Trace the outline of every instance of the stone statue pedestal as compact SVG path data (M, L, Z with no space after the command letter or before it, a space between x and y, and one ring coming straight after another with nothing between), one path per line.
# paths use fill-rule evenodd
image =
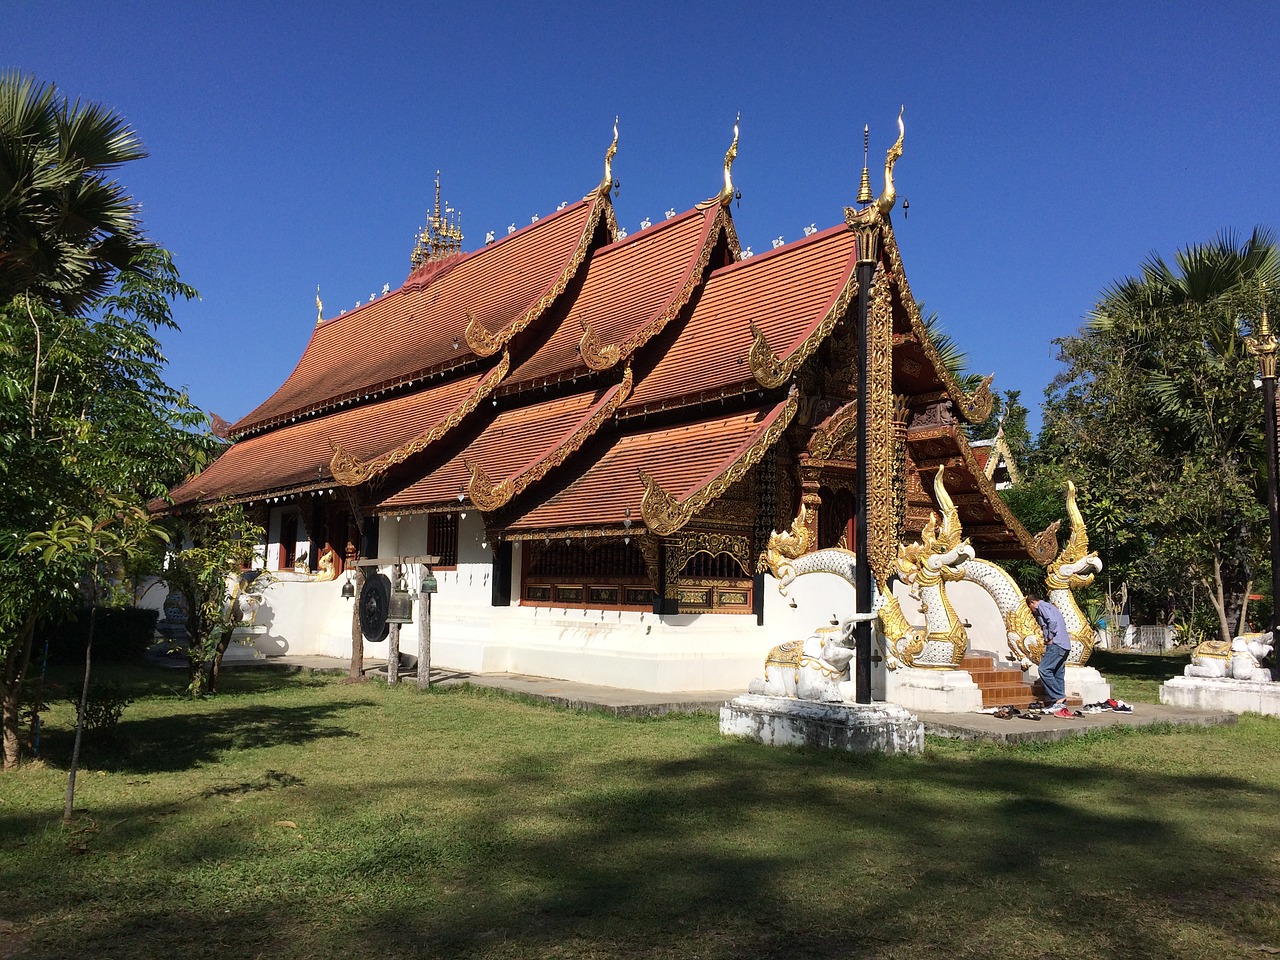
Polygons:
M1065 689L1069 698L1079 697L1082 704L1102 703L1111 698L1111 688L1097 669L1089 666L1073 666L1069 664L1065 672Z
M1272 681L1261 681L1179 676L1169 679L1161 685L1159 697L1160 703L1206 710L1222 710L1237 714L1248 712L1280 716L1280 684Z
M744 694L724 704L720 712L720 731L722 735L743 737L774 746L813 746L857 752L918 753L923 750L924 738L923 724L902 706L890 703L855 704L851 703L829 703L750 694Z
M983 708L981 690L968 671L956 669L928 669L912 667L902 667L885 673L885 700L912 710L949 713L974 712Z

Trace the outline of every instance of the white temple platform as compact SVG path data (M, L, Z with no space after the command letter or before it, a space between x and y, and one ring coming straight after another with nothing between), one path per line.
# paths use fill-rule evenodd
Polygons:
M887 703L858 704L817 702L749 694L744 694L723 705L720 711L720 731L722 735L743 737L774 746L813 746L857 752L918 753L924 749L924 728L922 722L901 705Z
M1111 698L1111 689L1109 684L1095 668L1088 666L1081 667L1068 665L1065 672L1065 689L1069 698L1078 697L1083 704L1101 703Z
M1169 679L1161 685L1159 697L1162 704L1190 707L1206 710L1223 710L1238 714L1249 712L1267 715L1280 715L1280 683L1269 681L1256 681L1182 676Z
M968 671L901 667L885 673L884 700L911 710L941 713L962 713L979 711L983 707L981 690Z

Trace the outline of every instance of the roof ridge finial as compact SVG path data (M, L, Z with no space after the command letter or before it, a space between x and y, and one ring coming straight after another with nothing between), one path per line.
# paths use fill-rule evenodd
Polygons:
M887 151L885 165L885 185L882 194L875 202L881 216L887 216L896 202L896 191L893 179L893 169L898 159L902 156L905 131L903 120L905 105L901 105L898 120L899 136L891 148Z
M615 115L613 130L613 139L606 152L604 164L604 175L601 182L596 191L599 196L607 198L611 191L616 191L620 185L614 180L611 165L613 159L617 152L619 115Z
M869 124L864 124L864 162L861 176L861 180L856 202L864 207L870 204L874 198L870 183L868 162L869 140Z
M320 295L320 287L317 283L315 301L317 309L316 325L319 326L323 321L323 307Z
M734 188L731 175L732 166L738 152L740 111L735 118L733 140L725 155L723 176L725 181L722 188L717 196L696 205L697 210L705 210L716 204L726 209L735 198L741 199L741 193Z

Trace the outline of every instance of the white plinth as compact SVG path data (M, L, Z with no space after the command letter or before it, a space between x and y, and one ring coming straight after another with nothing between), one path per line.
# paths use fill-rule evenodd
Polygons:
M973 712L983 707L981 690L967 671L902 667L892 671L886 671L884 700L912 710L952 713Z
M743 737L774 746L814 746L858 752L915 753L922 751L924 740L923 724L903 707L887 703L858 704L842 703L822 703L786 698L744 694L721 706L720 731L722 735Z
M1252 681L1218 678L1186 677L1173 677L1162 684L1160 690L1160 703L1209 710L1223 710L1235 713L1251 712L1269 715L1280 715L1280 683L1268 681Z
M1101 703L1111 698L1111 687L1094 667L1086 666L1074 666L1068 665L1065 674L1065 689L1069 698L1078 697L1083 704Z

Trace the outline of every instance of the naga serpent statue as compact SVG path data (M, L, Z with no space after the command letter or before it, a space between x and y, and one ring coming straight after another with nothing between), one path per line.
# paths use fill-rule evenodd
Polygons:
M1071 666L1085 666L1097 640L1096 631L1076 603L1073 590L1091 585L1102 568L1102 563L1097 553L1089 551L1088 537L1082 515L1076 501L1076 489L1073 482L1067 481L1066 507L1071 524L1071 532L1067 543L1057 557L1046 569L1046 585L1049 600L1062 612L1071 641L1071 649L1067 662Z
M942 518L933 512L922 529L920 541L907 545L899 544L897 566L903 581L910 587L912 596L920 601L927 622L923 629L908 624L896 599L891 596L880 611L880 619L887 646L886 661L891 668L901 665L938 669L957 669L968 648L968 634L945 592L945 582L961 579L963 566L974 559L974 550L968 541L962 539L957 509L945 490L942 469L935 476L935 495L942 510Z
M1071 640L1071 651L1066 662L1071 666L1085 666L1096 642L1096 633L1076 603L1073 590L1091 584L1102 565L1096 552L1090 552L1084 522L1076 502L1075 485L1067 481L1067 509L1072 528L1067 544L1047 567L1046 586L1050 601L1062 612ZM992 597L1004 622L1008 647L1012 658L1025 670L1040 660L1045 644L1042 632L1025 601L1025 596L1011 576L1001 566L975 557L960 566L961 579L978 584Z
M946 497L940 529L937 514L931 515L917 544L899 545L899 571L926 613L926 626L921 628L910 625L886 583L873 584L872 612L880 620L883 656L889 670L902 666L953 668L962 660L968 643L967 633L945 594L945 581L958 579L959 566L974 556L971 545L961 539L957 511ZM790 584L799 576L819 572L831 573L856 586L856 554L844 548L828 548L809 552L814 540L804 504L788 532L774 531L769 540L765 557L769 570L779 582L779 591L784 597ZM784 644L770 653L770 657L792 655L796 651Z

